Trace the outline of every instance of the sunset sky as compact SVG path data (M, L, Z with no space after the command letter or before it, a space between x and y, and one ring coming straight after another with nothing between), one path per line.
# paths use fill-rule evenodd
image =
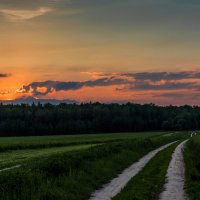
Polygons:
M124 102L128 101L140 103L154 103L162 105L171 104L200 104L200 0L195 0L0 0L0 100L14 99L26 96L31 96L39 98L71 99L81 101L99 101L106 102L117 101Z

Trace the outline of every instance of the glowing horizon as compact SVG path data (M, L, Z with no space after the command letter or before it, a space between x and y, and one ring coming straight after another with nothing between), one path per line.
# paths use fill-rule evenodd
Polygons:
M200 82L198 75L200 68L200 42L199 38L200 26L198 20L200 13L200 2L193 0L189 1L147 0L103 1L91 0L45 0L31 1L19 0L14 2L9 0L1 0L0 5L0 22L2 29L0 33L1 44L0 49L1 54L0 65L0 99L5 100L18 98L25 95L40 98L72 99L82 101L129 101L141 103L174 104L198 104ZM33 93L31 84L37 82L42 83L42 87L36 89L42 93ZM144 74L143 80L136 77L125 76L122 74L140 74ZM58 89L54 82L60 82L70 89ZM109 83L99 83L100 78L106 78ZM70 82L75 83L77 88L69 88ZM30 86L28 91L20 91L24 86ZM51 81L52 87L45 85L46 81ZM162 73L168 73L170 78L166 78ZM172 76L183 76L175 80ZM124 83L116 80L123 79Z

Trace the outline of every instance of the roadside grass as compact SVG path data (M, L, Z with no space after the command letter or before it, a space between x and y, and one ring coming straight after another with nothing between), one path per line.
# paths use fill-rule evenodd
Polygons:
M0 178L0 199L5 200L61 200L85 200L89 198L92 192L99 188L104 184L115 177L123 170L153 149L170 142L174 141L176 137L173 136L169 137L163 137L157 140L147 139L124 141L106 144L79 151L59 154L51 156L42 160L31 162L21 168L1 173Z
M165 182L165 178L169 164L170 163L172 154L176 147L179 143L178 142L165 149L160 152L144 167L142 171L141 171L134 177L131 180L127 185L117 196L112 199L114 200L155 200L159 199L159 195L162 191Z
M100 144L81 144L83 145L66 146L60 147L56 147L40 149L32 149L16 150L8 151L0 153L0 170L5 168L20 164L24 164L29 161L30 162L34 160L41 159L56 154L58 154L66 152L83 150L97 145L102 145Z
M200 153L200 137L199 135L194 137L186 144L186 147L184 153L184 157L186 168L186 186L185 184L187 194L190 200L200 200Z
M71 146L73 145L88 144L103 143L122 140L139 138L158 137L163 135L167 133L168 132L140 132L138 133L118 133L98 134L76 135L71 135L49 136L42 136L20 137L0 137L0 152L3 152L11 150L32 149L50 148L52 147Z
M46 144L45 148L31 148L34 146L30 146L30 149L23 148L28 147L29 142L25 147L22 143L22 149L10 150L0 152L0 170L5 168L14 166L20 164L24 164L28 161L42 159L51 155L56 154L62 153L64 152L75 151L92 147L92 146L99 145L106 143L122 141L128 140L136 138L139 139L150 138L153 140L157 140L165 136L166 138L166 133L162 133L161 132L157 133L137 133L133 134L123 133L121 135L117 134L115 137L113 134L109 135L98 135L95 137L100 139L100 137L105 136L105 138L103 138L94 144L89 142L83 142L81 145L81 139L79 143L74 143L74 145L69 145L69 143L64 146L52 146L51 144L49 148L47 143ZM180 136L184 137L186 133L167 133L167 137L171 136L173 135L175 139L175 136L180 139ZM6 139L10 139L8 140L11 144L15 143L14 138L3 138ZM47 141L45 142L48 142L50 138L52 139L55 137L50 137L48 136L46 137ZM33 137L33 141L36 142L38 139L38 137ZM57 136L54 138L60 140L63 136L59 136L62 137L60 138ZM25 138L24 142L26 140L30 142L30 138ZM82 139L86 136L79 136L81 135L75 137L82 138ZM121 136L121 139L116 139L110 140L110 138L120 138ZM94 135L92 136L88 136L92 139L96 136ZM20 139L16 142L23 141L23 138ZM42 137L42 140L46 138L45 137ZM0 143L2 144L3 143L0 139ZM10 146L6 146L7 149ZM41 143L37 144L40 145ZM74 137L71 138L74 139Z

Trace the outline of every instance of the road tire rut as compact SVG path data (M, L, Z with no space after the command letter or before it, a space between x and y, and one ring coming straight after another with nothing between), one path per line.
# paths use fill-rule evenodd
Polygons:
M185 169L184 158L183 154L185 143L189 140L185 140L185 141L178 145L174 152L172 156L172 159L169 165L166 177L166 183L164 186L164 190L161 194L160 196L160 200L187 200L187 197L184 189L185 179Z

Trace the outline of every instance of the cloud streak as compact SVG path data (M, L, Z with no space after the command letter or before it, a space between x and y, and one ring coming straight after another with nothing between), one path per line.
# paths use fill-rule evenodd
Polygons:
M11 21L18 21L29 20L46 14L53 11L53 9L52 8L44 7L40 7L40 8L33 10L17 9L0 9L0 13L2 13L5 17Z

